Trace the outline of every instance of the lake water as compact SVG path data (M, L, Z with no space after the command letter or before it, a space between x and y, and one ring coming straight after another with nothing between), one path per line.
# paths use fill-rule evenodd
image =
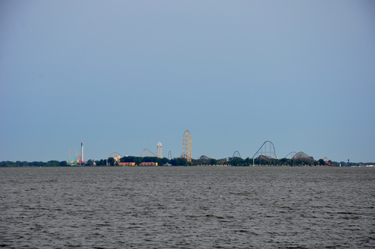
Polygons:
M57 168L0 168L0 246L10 248L67 248L72 247L95 248L299 248L375 248L375 168L287 167L75 167Z

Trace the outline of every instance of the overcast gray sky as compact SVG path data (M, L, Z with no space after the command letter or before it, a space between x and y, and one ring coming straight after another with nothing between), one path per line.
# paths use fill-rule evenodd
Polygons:
M292 151L302 151L317 159L325 157L335 161L375 161L375 1L326 1L0 1L0 161L30 161L67 160L69 151L80 150L80 142L84 143L86 159L101 159L116 151L123 155L139 155L145 147L156 153L156 143L162 142L164 157L171 151L174 157L181 155L183 132L190 129L193 143L193 159L204 155L216 158L230 157L237 149L243 157L252 157L264 141L269 140L275 144L277 157L282 158Z

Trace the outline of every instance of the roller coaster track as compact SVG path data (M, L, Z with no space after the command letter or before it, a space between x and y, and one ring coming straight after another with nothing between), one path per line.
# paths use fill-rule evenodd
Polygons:
M257 152L256 152L252 158L253 160L253 167L254 165L254 159L257 155L259 156L264 155L262 156L266 156L270 158L277 158L276 153L276 151L274 145L271 141L265 141L260 147ZM269 147L269 151L268 149Z
M233 158L241 158L241 156L239 152L237 151L236 150L233 154L232 159L233 161Z
M291 152L284 157L285 158L291 159L292 158L293 158L294 155L298 153L294 151L292 152ZM290 158L288 158L289 156Z
M114 155L115 154L116 154L121 157L119 158L122 158L122 155L120 153L116 152L112 152L108 157L108 159Z
M142 154L146 151L150 152L150 153L156 157L158 156L149 150L150 149L144 148L141 153L140 156L141 158L142 156Z
M168 159L171 160L173 159L172 154L172 152L170 150L168 153Z

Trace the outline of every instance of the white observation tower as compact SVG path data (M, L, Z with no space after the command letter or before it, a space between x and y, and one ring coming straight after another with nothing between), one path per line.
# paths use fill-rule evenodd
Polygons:
M162 158L162 145L160 141L157 145L157 156L158 158Z

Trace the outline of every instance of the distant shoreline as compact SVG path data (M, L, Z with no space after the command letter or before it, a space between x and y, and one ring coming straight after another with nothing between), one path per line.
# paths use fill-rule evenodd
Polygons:
M239 167L260 168L283 167L292 167L290 168L297 167L297 168L304 167L322 167L339 168L360 167L367 168L371 168L375 167L374 165L369 165L351 166L347 166L325 165L297 165L293 166L287 165L249 165L251 166L243 165L234 166L230 165L194 165L184 166L180 165L176 166L149 166L145 165L135 166L106 166L102 165L98 166L89 165L81 166L43 166L33 165L30 165L26 166L1 166L0 168L100 168L120 168L124 167L133 168L157 168L186 167Z

